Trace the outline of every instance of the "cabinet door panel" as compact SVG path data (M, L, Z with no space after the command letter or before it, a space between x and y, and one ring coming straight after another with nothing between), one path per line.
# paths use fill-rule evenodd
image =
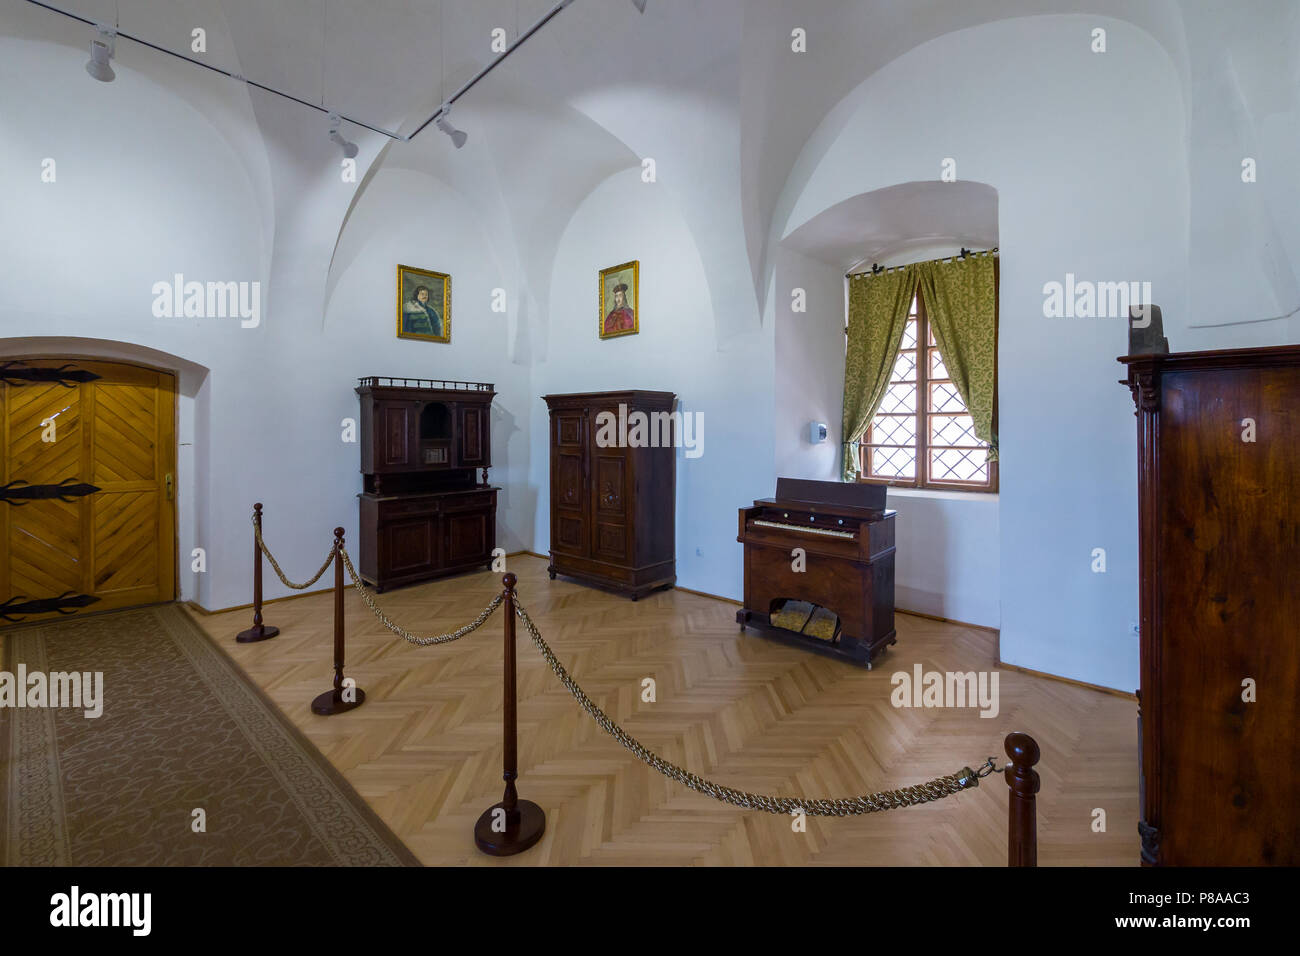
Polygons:
M486 444L484 440L486 408L476 405L462 405L459 410L459 420L460 431L459 444L460 453L459 465L467 467L481 467L487 464Z
M380 402L376 408L378 449L376 457L383 467L391 469L411 467L414 463L412 448L414 441L416 423L414 413L416 406L408 403Z
M595 556L602 559L621 563L625 563L628 559L628 536L626 526L621 523L602 520L598 518L595 524L595 533L594 550Z
M629 502L628 475L629 465L625 451L621 449L595 449L594 483L591 490L593 501L592 554L598 558L618 563L626 563L630 553L630 538L628 524L628 510Z
M487 560L490 552L488 533L488 516L484 513L449 514L443 519L446 523L447 565L451 566Z
M623 453L612 454L598 449L596 453L595 482L593 490L595 495L595 509L598 516L617 515L621 521L625 517L627 502L627 461Z
M427 569L432 570L438 563L436 528L437 516L430 516L425 518L395 521L382 529L384 544L381 554L386 558L387 567L380 569L390 575L402 575Z
M552 417L552 509L551 550L577 556L585 556L590 553L588 516L590 503L587 485L586 416L580 411L556 411Z

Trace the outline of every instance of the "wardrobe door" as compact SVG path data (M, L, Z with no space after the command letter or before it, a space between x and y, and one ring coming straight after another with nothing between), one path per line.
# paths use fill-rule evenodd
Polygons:
M629 564L631 549L631 528L629 520L632 487L631 470L634 459L627 449L615 447L606 448L592 447L593 466L592 497L593 531L591 545L592 556L601 561L621 565Z
M589 554L588 532L589 526L588 515L590 504L587 483L589 424L584 409L555 409L551 415L551 547L552 551L582 557Z

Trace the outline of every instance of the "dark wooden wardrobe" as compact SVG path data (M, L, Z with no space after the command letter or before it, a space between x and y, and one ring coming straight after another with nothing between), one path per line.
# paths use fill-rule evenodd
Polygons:
M1300 346L1121 357L1137 407L1139 498L1141 853L1143 863L1165 865L1250 866L1300 863L1300 556ZM1254 702L1242 698L1252 681Z
M490 412L495 387L487 383L372 377L359 379L361 463L364 490L360 495L360 576L380 590L490 565L495 542L496 488L486 484L491 461Z
M676 397L672 392L620 391L543 396L550 410L550 576L564 575L638 599L649 591L675 583L675 447L677 423L672 416ZM604 432L605 443L600 442L602 422L612 422L613 428ZM637 433L638 416L644 416L648 427Z

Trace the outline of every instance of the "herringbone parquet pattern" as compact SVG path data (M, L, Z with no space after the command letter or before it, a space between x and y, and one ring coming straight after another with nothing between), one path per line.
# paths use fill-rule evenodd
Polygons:
M281 636L262 644L236 645L232 637L250 622L247 609L200 618L200 622L311 738L425 864L521 865L1005 864L1007 788L999 778L939 803L857 818L807 820L807 832L793 832L790 819L730 808L660 777L604 734L564 691L519 630L519 790L547 812L547 832L537 848L507 861L484 857L473 848L472 823L501 793L501 615L459 643L427 648L411 647L382 628L349 589L347 600L348 673L369 695L363 708L327 719L310 714L309 701L331 683L332 599L327 593L267 606L266 621L282 628ZM891 675L920 663L926 671L990 670L995 656L994 635L985 631L900 614L898 643L871 672L738 632L734 605L679 591L661 592L637 603L546 576L544 560L523 556L509 559L520 597L561 659L591 697L642 743L702 776L743 789L792 795L845 796L920 782L1001 753L1001 739L1014 728L1033 734L1043 749L1039 811L1040 864L1133 864L1138 860L1135 704L1126 699L1042 678L1002 670L1000 713L983 719L975 709L893 707ZM379 595L390 616L421 634L443 632L470 620L500 587L498 575L480 573ZM645 677L656 681L656 703L640 699ZM1106 811L1106 832L1093 832L1096 808Z

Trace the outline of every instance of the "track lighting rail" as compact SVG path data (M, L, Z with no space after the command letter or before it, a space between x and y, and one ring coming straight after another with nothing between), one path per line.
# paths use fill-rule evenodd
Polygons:
M479 71L445 100L433 114L409 134L403 134L371 124L250 79L119 30L113 32L118 37L244 83L253 87L310 108L326 115L336 114L349 123L400 142L409 142L427 127L448 113L451 106L527 40L573 2L573 0L560 0L552 9L526 30L499 55ZM103 25L94 20L60 8L42 0L27 0L27 2L56 14L99 28Z

